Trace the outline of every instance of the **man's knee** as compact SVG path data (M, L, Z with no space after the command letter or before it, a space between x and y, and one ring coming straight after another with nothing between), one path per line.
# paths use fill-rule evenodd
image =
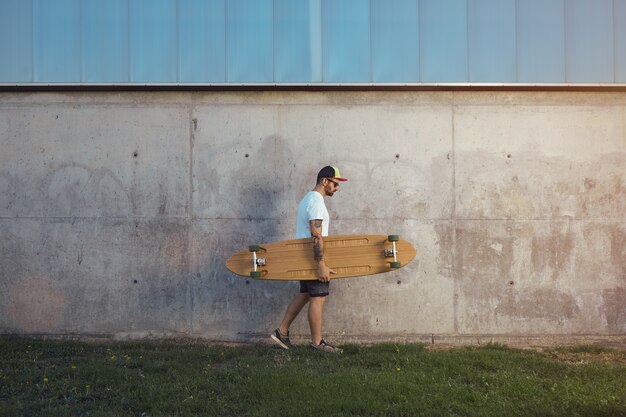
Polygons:
M310 302L316 304L321 305L322 303L323 305L326 300L327 296L311 296L310 298Z
M310 299L310 295L307 293L300 293L295 297L297 298L304 302L308 302Z

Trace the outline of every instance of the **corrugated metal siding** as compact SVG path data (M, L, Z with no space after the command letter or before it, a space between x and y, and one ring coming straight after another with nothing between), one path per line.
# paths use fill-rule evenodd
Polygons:
M397 0L391 2L387 0L371 0L371 15L376 18L371 18L371 63L372 73L371 77L373 82L420 82L419 29L419 11L418 2L411 0Z
M15 0L0 0L0 82L33 82L33 11L31 1Z
M322 81L322 15L321 0L302 1L298 0L275 0L274 23L274 71L275 79L282 82L293 83L311 82L317 83Z
M626 0L156 0L0 0L0 83L125 84L182 84L383 83L626 83Z
M468 32L469 82L516 82L516 49L515 0L468 0Z
M517 2L516 15L518 27L516 41L517 81L529 83L542 82L558 83L565 80L565 37L564 0L525 0Z
M469 80L468 61L468 46L467 37L468 33L466 0L420 0L420 14L419 27L420 31L421 81L430 83L445 82L463 82Z
M82 33L81 37L82 55L82 76L81 81L88 82L130 82L130 62L129 21L128 4L126 0L82 0Z
M614 78L614 38L613 15L613 0L567 0L567 6L565 10L566 50L566 80L573 82L612 82ZM590 26L588 22L595 22Z
M614 27L615 33L614 37L615 41L614 45L615 49L615 82L622 83L626 83L626 0L614 0Z

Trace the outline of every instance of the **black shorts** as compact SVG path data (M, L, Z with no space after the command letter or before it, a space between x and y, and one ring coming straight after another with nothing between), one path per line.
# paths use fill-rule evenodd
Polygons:
M323 282L316 280L304 280L300 282L300 293L308 293L312 297L324 297L329 295L329 282Z

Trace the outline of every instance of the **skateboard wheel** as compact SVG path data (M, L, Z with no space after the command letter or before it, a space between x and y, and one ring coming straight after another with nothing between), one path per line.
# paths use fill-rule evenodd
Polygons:
M261 276L261 271L251 271L250 273L250 277L253 278L260 278Z
M391 268L400 268L402 266L401 263L402 262L391 262L390 265Z
M256 252L260 251L260 246L258 245L250 245L249 248L249 252Z
M388 241L391 242L398 242L400 240L398 235L389 235L388 237Z

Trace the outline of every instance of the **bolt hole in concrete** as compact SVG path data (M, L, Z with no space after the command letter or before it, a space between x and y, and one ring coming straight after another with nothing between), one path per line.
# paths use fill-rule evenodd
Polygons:
M512 156L513 155L509 154L508 153L507 158L511 158Z
M245 156L245 158L248 158L249 156L250 155L246 153Z
M136 158L138 157L138 152L136 151L133 152L133 157Z
M397 159L401 158L400 157L400 154L396 154L395 157Z
M397 282L398 285L402 284L402 282L403 281L399 280Z
M514 281L510 281L509 284L511 286L515 285L514 284Z
M137 280L133 280L133 283L136 284L139 282Z

